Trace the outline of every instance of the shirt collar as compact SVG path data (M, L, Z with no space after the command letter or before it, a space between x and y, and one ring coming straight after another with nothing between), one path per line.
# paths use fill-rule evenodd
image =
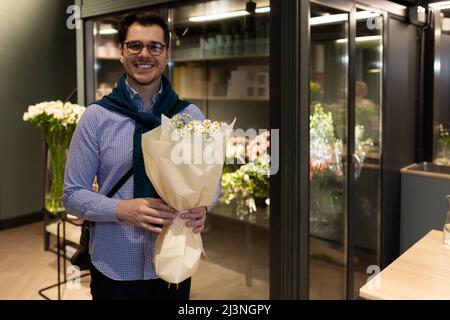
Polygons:
M137 99L141 101L142 101L142 99L138 92L133 88L130 86L127 80L128 79L125 79L125 83L128 91L130 95L131 99L135 101ZM161 80L160 83L160 88L156 94L152 97L152 106L156 103L158 98L162 95L163 89L163 84Z

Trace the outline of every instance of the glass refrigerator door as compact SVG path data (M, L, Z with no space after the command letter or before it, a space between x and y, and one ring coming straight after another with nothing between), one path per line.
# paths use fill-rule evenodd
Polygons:
M449 166L450 164L450 93L448 89L450 85L450 30L449 26L450 22L450 9L443 9L433 8L434 22L434 84L433 88L434 92L433 97L434 101L433 122L433 140L434 144L433 159L436 164Z
M261 155L268 152L268 145L265 132L260 134L259 130L269 128L269 1L255 1L256 7L254 13L250 14L246 10L247 0L227 1L219 0L193 4L174 6L169 12L169 19L173 33L173 49L169 72L173 86L181 97L198 106L208 119L229 122L236 118L235 129L239 128L251 134L245 137L233 139L227 151L233 163L224 165L223 185L221 201L210 212L208 218L208 230L203 234L206 253L209 258L203 265L204 270L197 274L209 278L220 267L228 284L220 284L223 292L213 296L204 296L204 298L269 299L269 208L266 203L268 196L268 177L252 170L248 163L254 151L259 150ZM244 170L248 173L248 183L235 177ZM258 168L261 164L258 157L255 163ZM253 194L252 198L241 191Z
M356 73L355 126L355 142L353 159L355 164L355 192L353 196L355 203L355 217L353 233L354 244L353 257L354 273L353 278L354 296L358 297L360 288L366 283L368 277L379 264L380 245L381 185L381 170L382 130L381 119L382 85L383 45L382 40L383 28L383 17L375 12L357 10L356 40L356 59L355 63Z
M208 119L229 122L236 118L235 128L241 128L246 135L232 140L234 152L229 153L230 163L225 165L223 180L229 182L239 168L248 171L249 181L231 186L242 191L231 192L231 188L223 187L221 200L208 214L205 230L202 235L204 246L208 259L204 259L192 282L191 299L269 299L269 176L263 174L265 163L259 157L255 167L246 165L250 159L270 151L266 133L258 130L269 128L269 34L270 0L256 1L255 13L249 14L246 10L248 1L242 0L225 1L221 0L200 2L170 2L161 10L155 10L168 18L171 35L172 54L166 74L180 97L198 106ZM85 21L86 71L86 102L91 103L109 93L123 72L119 57L117 34L120 14L114 14ZM244 196L229 200L234 195L243 194L243 190L251 191ZM237 17L223 19L230 12ZM139 11L150 10L155 8L140 8ZM253 12L250 4L249 11Z
M357 297L360 288L368 278L368 272L379 264L380 226L381 171L380 163L382 146L381 135L381 93L383 19L380 14L362 9L356 9L355 55L351 58L349 52L349 12L312 4L310 24L311 31L310 118L310 298L315 299L344 299L348 297ZM349 70L353 70L356 79L354 103L350 103L348 94L349 80ZM349 141L348 134L350 130L354 131L354 153L349 155ZM355 123L353 128L349 127L349 111L354 104ZM347 159L352 158L353 170L352 178L348 176ZM353 187L355 192L348 192Z
M311 4L311 13L310 26L311 30L310 117L310 299L344 299L346 294L346 257L347 241L345 232L347 223L346 218L347 170L343 159L347 152L347 112L348 98L347 94L348 80L348 64L349 50L347 41L349 16L346 12Z
M94 78L95 100L97 100L110 93L114 87L123 70L122 66L119 60L119 44L117 39L118 21L116 17L109 17L93 21L94 61Z

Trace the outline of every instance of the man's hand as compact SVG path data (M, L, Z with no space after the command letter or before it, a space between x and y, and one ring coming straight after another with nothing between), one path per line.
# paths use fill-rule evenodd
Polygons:
M125 200L120 200L117 205L116 214L118 219L125 221L135 226L140 227L152 232L159 233L163 230L162 229L153 225L170 225L177 215L174 209L171 208L160 199L150 198L137 198L139 199Z
M203 231L206 218L206 211L207 211L205 206L201 207L194 208L185 213L181 214L181 218L189 220L186 224L187 227L194 228L193 231L195 233L199 233Z

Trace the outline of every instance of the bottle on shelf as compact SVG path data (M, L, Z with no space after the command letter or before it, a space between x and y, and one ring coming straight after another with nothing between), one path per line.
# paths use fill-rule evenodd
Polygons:
M215 54L218 56L222 56L224 55L225 37L223 34L217 34L216 37L216 50Z
M256 52L256 41L255 34L252 32L246 32L245 35L244 48L245 46L244 52L245 50L245 55L254 55Z
M226 34L225 36L224 53L225 56L229 56L233 55L234 51L233 39L233 35L229 34Z
M242 34L238 33L235 33L234 36L234 45L233 47L234 55L243 55L244 53L244 41L242 37Z
M207 54L207 56L215 56L216 54L216 48L217 46L216 42L216 38L212 36L211 35L208 39Z

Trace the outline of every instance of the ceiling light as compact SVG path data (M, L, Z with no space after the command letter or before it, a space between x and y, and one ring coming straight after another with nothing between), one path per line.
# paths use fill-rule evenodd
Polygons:
M450 8L450 1L441 1L439 2L431 3L428 5L430 8L437 9L445 9Z
M112 28L107 28L109 29L103 29L99 31L99 34L104 35L117 34L118 32L117 30Z
M339 22L347 21L349 16L345 13L341 14L327 15L315 17L310 18L310 24L311 26L328 24ZM380 14L378 13L373 12L369 11L359 11L357 12L356 13L356 20L363 20L380 16Z
M249 12L245 10L241 10L237 11L233 11L216 13L217 14L206 15L193 17L189 17L188 21L195 22L199 22L210 21L219 20L237 17L249 15ZM259 7L261 8L256 8L255 12L258 13L263 13L270 12L270 7Z
M189 17L189 21L194 22L201 22L208 21L219 20L236 17L248 15L249 14L248 12L244 10L239 10L241 11L224 12L210 15L199 16L195 17Z
M330 24L332 23L346 21L348 18L348 14L336 14L334 15L328 15L324 16L312 17L310 20L310 25L313 26L317 25Z
M379 35L376 35L372 36L368 36L356 37L355 40L357 42L362 42L373 41L377 40L378 41L382 39L383 38ZM337 42L335 43L347 43L348 41L348 39L339 39L335 41Z
M266 7L264 7L256 8L255 12L258 13L265 13L270 12L270 7L268 6Z

